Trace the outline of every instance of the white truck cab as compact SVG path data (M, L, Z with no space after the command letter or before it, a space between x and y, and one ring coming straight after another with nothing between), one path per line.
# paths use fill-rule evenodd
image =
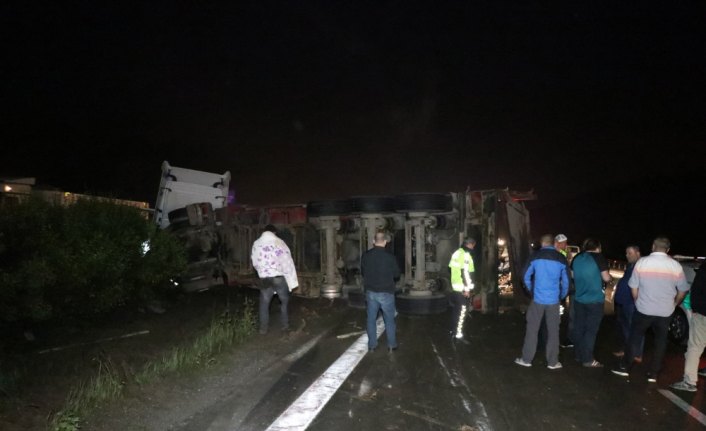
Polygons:
M203 203L210 203L213 209L223 208L227 205L230 177L229 170L222 174L212 173L172 166L166 160L162 164L162 175L155 205L154 221L162 230L170 225L169 212L183 208L190 204Z

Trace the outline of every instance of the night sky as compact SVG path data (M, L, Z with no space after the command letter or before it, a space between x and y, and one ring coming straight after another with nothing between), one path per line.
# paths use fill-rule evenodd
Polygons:
M588 235L601 239L608 254L617 254L628 241L647 245L656 233L671 236L674 252L695 254L706 252L706 163L706 4L702 1L532 5L528 2L339 2L330 0L313 2L157 2L75 2L50 2L0 6L1 58L0 176L35 176L39 183L77 192L93 192L154 203L163 159L176 166L215 172L232 171L232 183L241 204L290 203L355 195L495 188L534 189L540 200L530 203L533 233L564 231L576 245Z

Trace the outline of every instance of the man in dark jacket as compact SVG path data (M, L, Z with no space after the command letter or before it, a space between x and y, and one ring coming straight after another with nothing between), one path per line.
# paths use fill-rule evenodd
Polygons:
M543 235L541 241L541 248L533 254L522 279L532 295L532 300L526 312L526 331L522 353L522 356L515 359L516 364L526 367L530 367L537 348L537 339L542 317L546 318L546 322L548 335L545 353L549 369L560 369L563 365L558 361L559 339L559 323L560 319L559 302L565 298L568 293L569 281L567 270L567 259L553 247L554 236L550 235Z
M683 380L675 383L669 386L674 389L694 392L698 389L696 388L699 360L706 346L706 267L702 264L701 268L697 271L690 289L691 293L691 302L692 316L689 327L689 338L687 350L685 354L685 363Z
M385 247L388 241L385 233L379 232L375 234L374 247L366 252L361 258L361 272L366 293L367 309L367 323L368 347L370 353L377 347L377 326L376 322L378 313L381 309L387 335L387 343L389 353L397 349L395 315L395 280L400 277L400 271L394 256L386 251Z
M636 262L641 257L639 245L630 245L626 247L626 258L628 263L622 277L617 284L614 297L616 319L618 324L617 326L619 338L621 341L621 349L613 354L619 357L624 356L629 338L632 319L635 309L635 302L632 296L628 282L631 276ZM642 346L639 352L635 352L635 356L641 360L642 354ZM644 347L644 337L641 343Z

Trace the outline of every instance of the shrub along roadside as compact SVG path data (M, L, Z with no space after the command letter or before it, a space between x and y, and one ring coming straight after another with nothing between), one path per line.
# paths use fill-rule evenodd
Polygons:
M101 403L120 398L126 385L135 384L144 385L159 377L208 365L214 361L214 355L241 343L251 335L255 326L255 315L253 301L246 299L241 315L235 318L227 311L220 316L214 318L206 331L194 339L191 343L175 347L163 355L161 359L146 363L140 372L133 376L122 376L109 360L99 362L99 370L95 377L71 390L62 409L50 419L49 428L54 431L72 431L80 429L82 419Z
M169 280L183 271L186 264L183 247L172 237L145 219L138 209L97 200L83 200L66 207L54 205L35 198L17 205L4 207L0 211L0 322L23 322L27 323L66 318L87 319L104 314L126 304L139 304L160 296L169 286ZM142 246L147 242L151 247L145 254Z

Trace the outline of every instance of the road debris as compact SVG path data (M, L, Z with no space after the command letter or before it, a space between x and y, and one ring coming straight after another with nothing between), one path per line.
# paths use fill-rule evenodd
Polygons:
M356 332L352 332L344 334L337 335L337 339L343 339L347 338L364 334L367 331L354 331Z

